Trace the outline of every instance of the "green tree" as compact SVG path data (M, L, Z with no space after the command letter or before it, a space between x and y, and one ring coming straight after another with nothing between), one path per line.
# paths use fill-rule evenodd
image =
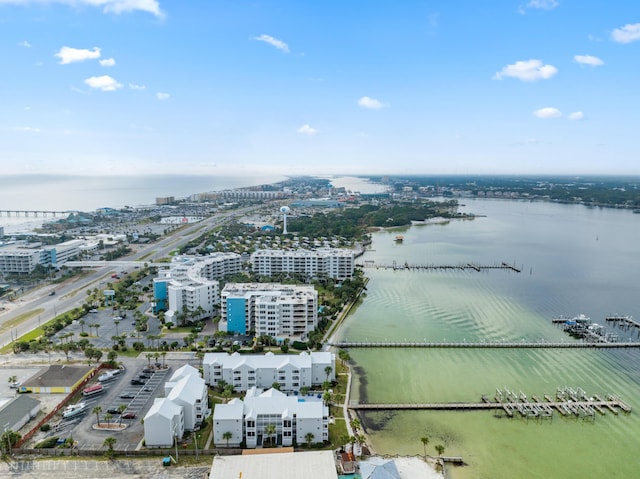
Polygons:
M326 366L324 369L324 371L326 375L326 382L330 381L329 380L329 377L331 374L333 370L331 366Z
M439 444L437 444L436 446L435 444L435 449L439 456L441 456L444 454L445 448L443 445Z
M15 375L11 375L8 379L9 384L13 384L17 383L17 376Z
M107 451L105 451L105 456L110 459L113 459L115 456L114 446L117 440L114 437L110 436L106 438L105 439L102 445L107 447Z
M118 409L119 415L119 424L123 423L122 422L122 415L127 408L127 405L123 404L120 404L117 409Z
M102 407L100 406L96 406L92 409L92 413L95 414L96 414L97 422L98 427L100 427L100 414L102 411Z
M307 444L307 448L311 449L311 445L314 438L314 434L310 432L308 432L305 436L305 440Z
M267 437L270 446L272 445L272 441L271 440L272 436L276 433L276 428L275 424L267 424L264 429L264 433Z
M429 442L429 438L426 436L424 436L420 439L423 444L424 448L424 459L426 462L426 457L427 455L426 450L426 446L427 446Z
M226 441L226 446L229 447L229 441L232 437L233 436L231 432L227 431L228 432L223 433L223 439L227 440Z

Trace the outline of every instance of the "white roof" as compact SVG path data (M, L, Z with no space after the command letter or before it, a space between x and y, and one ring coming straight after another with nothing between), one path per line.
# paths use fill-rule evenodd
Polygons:
M167 397L167 399L174 400L180 399L190 404L194 404L196 400L202 398L203 394L203 390L206 386L203 379L190 375L179 380L172 388Z
M227 369L235 369L242 365L246 365L254 368L271 369L278 369L288 364L300 368L310 368L313 363L332 364L332 352L303 352L297 355L275 354L269 352L263 355L242 355L237 352L230 355L227 353L206 353L204 357L203 362L207 364L220 364Z
M281 479L285 470L285 477L301 477L317 479L337 479L337 473L332 451L304 451L306 452L284 453L255 454L232 456L216 456L211 467L210 477L218 479L258 478L263 479Z
M153 404L143 419L146 420L150 417L156 415L172 419L175 415L179 415L182 407L181 405L176 404L167 398L156 398Z
M195 375L198 377L200 377L198 369L194 367L189 364L186 364L177 369L176 369L169 380L169 382L177 381L188 375Z
M242 401L237 398L235 398L225 404L217 404L214 409L213 417L214 421L219 420L225 420L242 419L243 415L244 405Z

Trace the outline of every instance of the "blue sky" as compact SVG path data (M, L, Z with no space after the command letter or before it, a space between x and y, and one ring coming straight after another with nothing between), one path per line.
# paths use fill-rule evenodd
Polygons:
M157 173L222 174L246 171L293 174L388 173L460 174L497 173L640 174L638 151L640 99L640 2L628 0L499 0L492 1L406 0L245 1L239 0L0 0L0 54L3 66L0 76L0 164L4 173L153 174Z

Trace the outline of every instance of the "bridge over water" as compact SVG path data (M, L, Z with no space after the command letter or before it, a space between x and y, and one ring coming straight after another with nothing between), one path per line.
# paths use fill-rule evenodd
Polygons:
M9 217L52 217L65 217L71 214L78 213L78 211L73 210L65 211L43 210L14 210L0 209L0 217L4 216Z

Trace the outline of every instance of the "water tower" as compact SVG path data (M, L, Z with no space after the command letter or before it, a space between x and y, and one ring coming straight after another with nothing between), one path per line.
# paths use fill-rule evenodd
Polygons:
M290 211L290 208L287 206L281 206L280 211L283 215L283 234L288 234L287 227L287 215Z

